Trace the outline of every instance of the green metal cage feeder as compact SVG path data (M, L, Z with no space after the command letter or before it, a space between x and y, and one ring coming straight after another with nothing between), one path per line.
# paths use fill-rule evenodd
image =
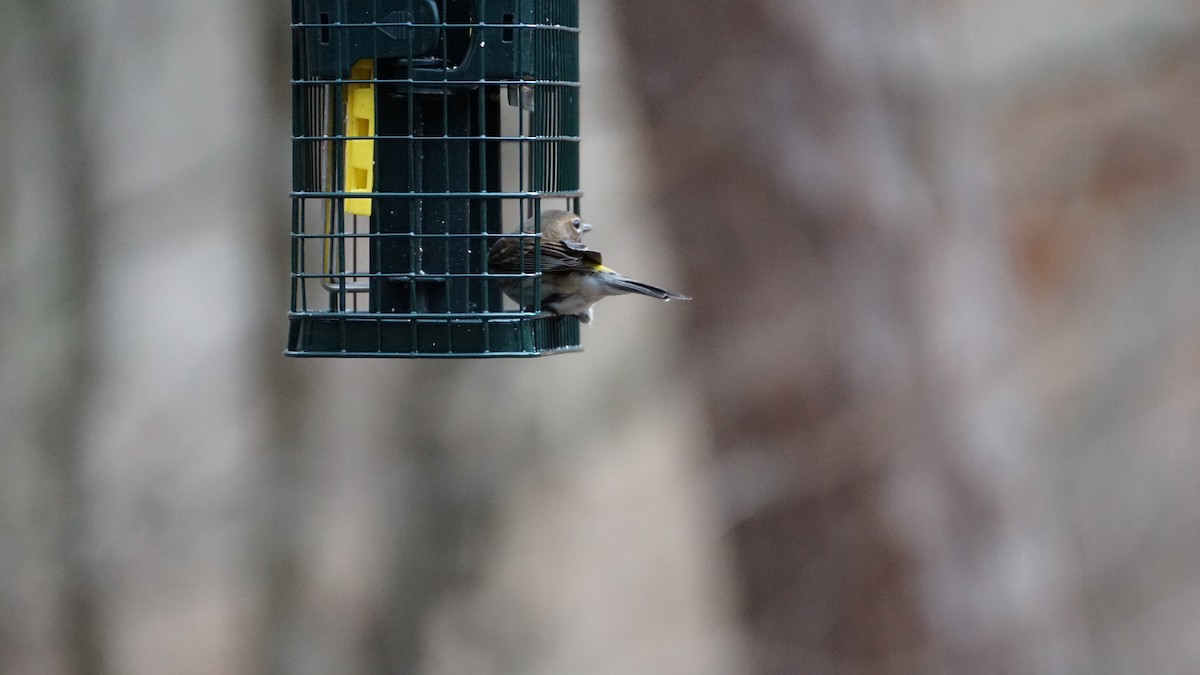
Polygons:
M291 299L288 356L459 357L534 356L580 349L578 318L539 312L540 300L522 308L505 299L488 267L488 250L499 237L547 208L580 211L579 152L578 0L293 0L293 155ZM539 291L540 264L516 275Z

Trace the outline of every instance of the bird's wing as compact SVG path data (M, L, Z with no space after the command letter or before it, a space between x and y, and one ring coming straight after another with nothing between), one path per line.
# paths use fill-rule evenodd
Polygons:
M543 242L541 249L542 257L542 268L543 272L566 270L593 269L597 266L602 264L602 257L600 253L591 249L579 242L561 241L557 242ZM529 252L532 257L533 247L529 245Z
M542 271L547 272L593 269L602 263L602 255L577 242L565 241L548 242L544 240L541 245ZM531 273L535 270L534 263L535 243L533 239L520 239L507 237L499 240L493 246L489 254L489 267L491 272L501 274Z
M489 268L492 273L501 274L516 274L522 272L521 266L522 248L520 240L515 238L505 237L496 241L489 253ZM527 270L532 272L532 266Z

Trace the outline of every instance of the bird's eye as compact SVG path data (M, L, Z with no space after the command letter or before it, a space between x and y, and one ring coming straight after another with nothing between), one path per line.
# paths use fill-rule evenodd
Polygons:
M582 223L581 219L577 217L572 220L572 224L575 229L579 229Z

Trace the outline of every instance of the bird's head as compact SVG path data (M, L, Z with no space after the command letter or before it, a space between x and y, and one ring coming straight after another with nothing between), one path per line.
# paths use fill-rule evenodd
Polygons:
M591 225L583 222L578 215L568 211L556 210L546 210L541 213L541 224L543 239L554 241L569 241L580 242L583 234L591 230ZM535 218L531 217L524 224L523 231L527 233L534 233L537 224Z

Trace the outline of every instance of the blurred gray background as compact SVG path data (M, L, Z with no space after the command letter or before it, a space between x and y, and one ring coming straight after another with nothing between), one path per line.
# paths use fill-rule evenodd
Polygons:
M290 151L288 3L163 0L0 0L0 673L427 673L431 674L980 673L1200 673L1200 6L1191 0L920 1L910 0L582 0L584 214L596 227L588 242L624 273L689 292L690 304L621 297L601 303L581 354L515 362L285 360Z

